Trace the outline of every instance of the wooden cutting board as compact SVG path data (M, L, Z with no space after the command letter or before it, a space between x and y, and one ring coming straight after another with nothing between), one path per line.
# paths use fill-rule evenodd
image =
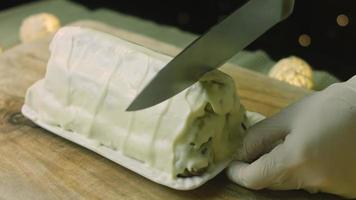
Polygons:
M21 115L20 110L23 103L26 89L37 80L44 76L47 61L49 57L48 45L51 38L46 38L32 43L19 45L3 53L0 57L0 199L89 199L154 199L158 200L169 199L175 200L186 199L222 199L226 200L239 199L263 199L267 200L274 199L337 199L336 197L325 195L312 195L298 191L277 192L267 191L251 191L238 186L229 181L223 173L198 189L191 191L176 191L154 183L84 148L52 134L36 126ZM230 64L226 64L222 69L231 75L236 81L242 102L249 110L257 111L269 116L296 100L309 93L305 90L288 85ZM114 28L99 22L89 21L81 21L74 24L104 31L172 56L176 55L181 50L162 42L120 29Z

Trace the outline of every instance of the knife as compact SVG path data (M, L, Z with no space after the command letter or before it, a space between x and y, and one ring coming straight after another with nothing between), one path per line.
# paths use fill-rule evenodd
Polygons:
M164 67L157 74L144 88L136 97L127 109L127 111L134 111L146 108L157 104L169 98L182 91L196 82L206 73L219 67L236 54L256 39L273 26L286 18L292 13L294 5L294 0L251 0L234 12L218 24L214 26L207 32L194 41L189 45Z

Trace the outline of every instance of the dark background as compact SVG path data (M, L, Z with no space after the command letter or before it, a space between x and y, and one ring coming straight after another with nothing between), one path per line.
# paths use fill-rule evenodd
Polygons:
M291 17L274 28L257 40L247 48L251 50L260 49L264 50L276 60L290 55L296 55L301 57L308 61L314 68L328 71L344 81L356 74L356 0L296 0L295 10ZM225 16L233 11L247 1L245 0L116 0L71 0L84 5L90 9L105 8L116 10L120 12L136 16L154 21L158 23L176 26L184 30L199 34L203 33ZM2 0L0 4L0 9L12 7L22 3L31 2L31 0ZM336 19L339 14L344 14L348 16L349 20L349 24L345 27L341 27L336 23ZM301 34L308 34L311 39L311 44L307 47L303 47L299 44L298 39Z

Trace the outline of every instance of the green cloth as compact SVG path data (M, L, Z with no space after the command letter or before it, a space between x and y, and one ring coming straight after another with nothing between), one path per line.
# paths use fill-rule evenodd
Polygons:
M123 14L107 9L88 10L85 7L67 0L51 0L49 1L38 1L34 3L27 4L1 12L0 13L0 45L6 49L19 43L18 31L21 24L22 20L28 16L36 13L45 12L51 13L59 17L63 25L81 19L91 19L101 21L105 23L144 35L173 45L182 48L186 46L197 37L197 35L182 31L174 27L159 24L143 19ZM248 51L242 51L232 58L231 62L248 69L265 74L267 74L270 69L275 63L265 52L261 51L250 52ZM315 90L320 90L331 84L339 81L335 76L323 71L314 71L314 76Z

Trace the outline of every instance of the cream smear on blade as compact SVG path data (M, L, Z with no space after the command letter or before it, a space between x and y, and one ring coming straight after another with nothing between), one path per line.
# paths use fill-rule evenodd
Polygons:
M231 160L240 144L246 128L251 125L244 108L240 103L232 78L219 71L210 72L194 85L168 100L150 108L135 112L125 112L126 108L136 95L171 58L138 45L107 34L88 29L76 27L66 27L59 30L55 36L50 46L51 54L45 77L30 87L27 92L23 113L43 128L92 150L158 183L177 189L187 190L198 187L224 169Z

